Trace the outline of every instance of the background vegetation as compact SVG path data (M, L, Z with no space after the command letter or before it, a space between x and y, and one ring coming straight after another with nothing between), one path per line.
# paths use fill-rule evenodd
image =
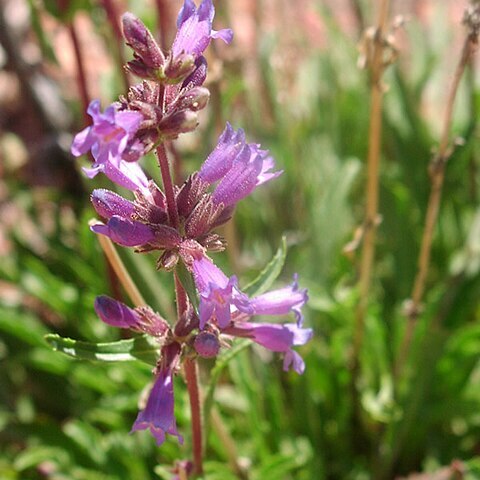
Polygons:
M209 60L212 98L198 133L187 135L176 144L178 178L199 166L227 120L270 149L285 175L240 204L233 223L223 230L231 249L215 258L229 272L238 274L244 286L272 258L285 233L289 251L280 281L285 282L297 271L310 296L305 322L315 330L315 338L301 350L308 368L303 376L283 373L278 358L255 349L241 351L215 371L220 379L214 392L215 408L234 444L216 427L208 429L206 479L298 480L391 478L410 475L414 478L480 478L480 228L477 113L479 106L478 70L473 59L460 85L450 138L461 137L448 162L440 212L434 235L431 264L421 311L401 374L394 375L406 326L405 302L412 292L430 189L428 166L438 143L447 94L466 33L460 22L467 2L441 1L392 2L388 26L401 24L394 16L401 13L407 21L393 32L399 57L382 78L387 88L382 116L380 196L376 255L357 379L352 380L352 351L358 295L359 250L351 242L363 221L371 87L367 71L358 68L358 43L366 26L376 23L377 2L218 0L216 27L233 26L237 38L231 48L217 45ZM189 457L189 410L182 380L176 386L178 426L186 438L184 448L169 440L158 450L147 432L128 435L142 390L150 380L150 368L140 362L106 363L76 361L50 349L43 336L49 333L95 342L117 340L119 332L99 322L92 308L96 294L122 295L86 222L93 216L87 193L104 179L86 182L68 151L72 133L83 127L82 99L100 97L105 105L123 91L126 79L118 64L130 53L119 46L111 9L133 11L153 28L159 19L168 45L174 31L174 19L181 1L134 2L29 0L0 3L0 217L0 479L170 479L169 468L176 459ZM151 305L166 316L173 315L173 293L168 275L153 271L151 258L122 251L125 263ZM85 71L85 91L78 93L79 77L74 45L78 45ZM207 388L214 362L204 362L203 377ZM154 160L145 166L157 176Z

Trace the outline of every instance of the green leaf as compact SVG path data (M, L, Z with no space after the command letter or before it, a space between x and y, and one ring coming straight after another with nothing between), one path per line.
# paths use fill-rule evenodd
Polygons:
M287 251L286 237L283 236L280 246L272 259L254 280L246 286L243 290L248 296L257 296L269 289L270 287L280 274L283 268L285 262Z
M176 272L180 281L186 292L192 304L198 310L199 305L194 280L190 272L186 268L183 262L179 262L176 268Z
M125 340L107 343L90 343L62 337L56 334L45 335L45 339L54 350L59 351L67 355L78 359L108 362L113 362L139 360L150 365L156 365L159 348L159 344L151 337L145 335Z

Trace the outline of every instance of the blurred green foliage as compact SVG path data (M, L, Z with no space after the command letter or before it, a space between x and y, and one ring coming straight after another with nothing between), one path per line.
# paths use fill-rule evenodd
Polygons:
M289 249L282 281L297 271L310 296L305 322L315 330L315 338L301 350L308 368L303 376L283 373L277 357L242 344L216 366L210 361L201 366L210 407L214 403L236 445L239 462L249 480L292 480L387 478L416 471L434 471L461 459L465 478L480 478L480 322L480 214L478 190L478 87L471 78L462 83L460 107L455 112L454 133L464 139L449 161L425 302L403 380L397 383L391 373L406 321L402 308L412 289L429 190L428 165L438 132L437 120L424 115L420 105L428 87L441 95L447 86L434 75L444 53L428 43L415 19L405 29L413 48L400 54L410 59L410 67L401 61L389 70L384 81L390 86L385 98L378 250L359 379L361 423L352 423L352 395L350 389L350 358L356 302L356 258L341 253L362 220L364 172L369 114L369 85L365 74L356 68L356 43L340 29L331 11L323 7L320 11L330 48L305 50L285 96L283 80L271 59L278 54L279 36L261 36L257 64L262 85L250 90L233 62L225 64L220 96L214 97L223 118L246 128L248 136L270 149L285 175L240 204L235 217L235 234L242 249L235 260L244 286L268 263L285 233ZM111 291L104 258L86 223L92 214L87 197L74 205L54 190L46 192L49 204L66 205L77 213L73 223L64 224L61 207L52 210L56 228L45 234L39 223L38 199L14 176L5 179L18 207L31 219L44 248L38 250L21 227L12 230L13 253L0 261L0 279L11 293L0 296L0 479L97 480L170 478L169 468L176 459L189 458L189 407L182 379L175 385L178 427L186 439L183 448L170 440L159 450L146 432L127 435L138 410L138 399L150 380L150 367L140 361L108 363L75 360L52 350L44 337L53 333L87 342L114 342L121 334L97 320L93 310L94 296ZM154 272L154 258L121 251L122 257L149 303L165 315L174 314L172 287L168 274ZM226 445L209 427L206 456L206 479L225 480L240 478L229 468ZM209 117L209 139L195 152L185 151L186 168L196 168L215 141L214 124L219 118ZM38 26L38 4L32 1L33 25L47 59L55 58L49 42ZM264 280L276 278L284 253L280 249L281 261L264 272ZM99 16L99 7L82 0L77 6ZM64 19L52 1L44 4L51 14ZM227 264L226 253L216 258ZM457 59L449 58L450 69Z

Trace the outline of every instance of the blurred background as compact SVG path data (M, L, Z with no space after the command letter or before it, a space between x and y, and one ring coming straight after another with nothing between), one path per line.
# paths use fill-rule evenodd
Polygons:
M195 133L184 135L173 145L175 178L179 181L200 165L228 121L271 151L284 175L239 204L234 220L223 231L230 249L214 258L229 275L237 273L243 286L272 258L285 234L289 250L279 286L298 271L301 285L310 288L305 322L315 330L315 338L300 350L308 365L304 376L282 372L280 358L255 349L242 351L222 365L214 393L216 414L225 429L208 428L206 479L292 480L395 478L428 479L480 479L480 237L478 124L479 90L477 59L473 58L461 82L454 112L451 139L457 144L448 163L426 292L401 380L393 372L407 321L403 307L412 290L430 188L428 166L439 140L447 95L466 33L461 23L467 0L392 0L388 28L398 58L386 71L380 175L380 226L356 393L352 391L351 353L354 331L359 259L355 230L363 223L371 89L368 72L359 67L365 29L377 23L377 0L217 0L214 28L232 27L236 36L230 47L215 41L207 52L211 100ZM141 363L91 363L74 360L51 350L43 336L50 333L93 342L117 340L120 333L97 320L92 304L99 293L127 300L86 222L95 215L88 200L91 189L110 185L103 177L87 182L80 169L89 159L73 159L69 152L72 135L90 123L84 112L89 100L99 98L105 107L136 81L120 67L132 54L122 43L119 18L126 9L141 17L168 50L175 33L180 0L0 0L0 478L65 480L170 479L173 461L189 456L189 406L182 379L175 385L177 422L186 439L183 448L170 439L158 450L148 433L128 434L137 413L139 396L150 380L150 367ZM138 255L126 250L118 251L150 305L169 319L175 314L170 274L154 271L155 255ZM213 362L202 364L203 383L207 389ZM144 167L158 179L154 156L145 159Z

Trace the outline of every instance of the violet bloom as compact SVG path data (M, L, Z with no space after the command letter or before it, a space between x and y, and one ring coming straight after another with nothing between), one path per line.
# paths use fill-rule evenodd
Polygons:
M295 324L282 324L284 325L263 323L257 324L247 322L239 321L233 323L231 326L223 330L223 333L234 336L253 339L253 341L274 352L281 352L285 354L283 365L285 372L291 367L299 374L303 374L305 369L305 363L298 353L291 348L295 346L303 345L311 339L313 333L312 329L304 329L299 327Z
M299 289L298 282L298 275L295 274L292 284L286 287L268 292L253 298L248 302L254 315L282 315L294 312L299 328L303 325L303 315L301 309L308 300L307 289Z
M175 342L162 349L162 357L160 363L157 368L156 378L145 407L138 415L134 423L131 432L148 429L155 438L158 447L164 442L167 434L172 435L177 437L180 444L183 444L183 437L178 433L174 413L173 373L178 364L181 349L180 345Z
M215 317L217 323L220 328L224 328L231 322L231 312L233 307L244 310L251 311L248 307L248 297L238 290L237 280L235 276L229 278L205 256L203 256L193 262L193 274L196 286L200 296L199 314L200 322L200 329L204 328L208 320Z
M307 290L298 288L298 277L295 273L293 283L286 287L270 291L251 299L239 289L237 280L234 275L229 279L208 257L202 256L193 260L192 270L196 286L200 296L200 328L203 329L207 321L214 319L220 328L224 328L230 323L232 312L239 311L248 315L282 315L293 312L297 320L297 325L301 328L303 320L302 308L308 300Z
M107 296L98 296L95 301L94 307L97 314L102 321L109 325L120 328L129 329L151 335L158 338L165 337L171 332L168 323L162 318L148 307L139 307L132 309L121 302Z
M92 203L97 213L107 220L106 224L99 223L91 227L92 231L106 236L119 245L130 247L141 247L144 251L173 248L179 244L181 239L180 234L170 226L163 224L167 218L163 194L151 183L145 197L141 191L136 193L137 200L141 201L141 204L132 202L111 191L103 189L97 189L93 191L91 197Z
M217 145L201 167L198 177L209 184L219 181L212 195L213 202L218 205L231 206L249 194L258 186L279 176L283 171L271 172L275 165L274 160L267 150L262 150L258 144L246 143L244 132L240 128L236 133L228 122L225 129L220 137Z
M172 48L173 57L177 57L183 54L192 55L195 60L201 56L210 43L211 39L221 38L226 44L230 43L233 37L233 33L231 29L225 29L218 31L212 30L212 24L215 12L212 0L203 0L197 10L193 0L185 0L184 4L178 15L177 22L177 26L178 30Z
M95 100L90 103L87 112L92 118L93 124L77 134L72 143L71 151L74 156L79 156L91 150L95 162L91 168L82 168L89 178L93 178L99 173L103 173L111 180L119 185L131 190L135 190L139 188L146 188L148 181L144 173L136 163L127 162L123 158L127 157L131 160L138 160L142 153L135 140L135 135L144 117L140 113L132 111L117 111L115 105L110 105L102 114L99 100Z

